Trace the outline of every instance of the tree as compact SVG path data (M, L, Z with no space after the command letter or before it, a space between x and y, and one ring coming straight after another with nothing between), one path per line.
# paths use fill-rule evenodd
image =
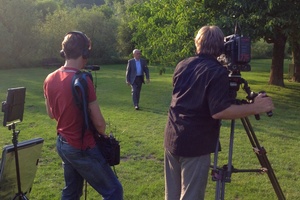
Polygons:
M238 20L242 23L247 33L249 33L254 40L261 38L263 38L268 42L273 44L273 52L269 83L273 85L284 86L283 77L283 69L285 46L288 37L294 38L296 34L290 34L295 32L295 28L299 26L300 22L299 15L299 10L300 2L295 0L268 0L264 1L258 0L223 0L219 1L213 0L208 0L204 2L206 7L212 12L217 20L219 16L231 16L236 15Z
M54 11L58 9L59 6L58 3L52 0L47 0L43 1L38 1L36 4L36 9L41 12L42 16L42 21L45 21L47 15L49 14L53 14Z
M270 78L269 83L270 84L281 86L284 86L283 77L283 69L284 51L286 42L289 37L293 41L295 37L298 37L297 34L293 34L296 24L300 25L300 20L297 18L295 18L299 12L300 3L293 0L283 1L277 0L269 1L269 11L266 16L266 23L269 30L265 31L271 35L265 34L265 38L267 42L270 42L274 44L272 61ZM273 34L270 34L271 30Z
M84 9L86 10L78 9L77 14L78 26L82 30L84 30L87 35L91 38L92 42L92 58L96 59L102 63L110 63L118 57L117 52L117 34L116 27L118 27L118 24L114 17L113 13L110 7L105 5L100 7L95 6L91 9Z
M90 61L93 60L96 62L107 63L111 60L116 57L116 43L116 33L115 29L118 25L108 7L104 6L94 6L90 9L84 8L63 9L59 9L48 15L45 22L40 26L40 34L43 35L43 43L40 44L41 53L42 57L46 58L51 57L59 57L59 51L61 48L61 42L65 34L68 32L76 30L84 32L92 41L92 52Z
M293 81L298 82L300 82L300 46L299 39L298 41L292 42L292 55L293 59L294 71L293 78L292 76Z
M280 27L275 27L272 38L267 38L267 42L272 43L273 43L273 51L271 67L270 73L269 84L274 85L280 86L284 87L283 75L283 71L285 52L285 48L287 37L287 36L282 33L280 29L282 28Z
M160 64L163 66L174 66L180 60L195 53L194 41L195 33L200 27L207 24L210 20L210 15L204 9L201 3L202 2L181 0L177 1L167 0L150 0L143 3L138 3L132 6L129 11L133 20L129 23L130 27L133 31L133 37L132 41L134 42L136 48L140 48L143 52L143 55L147 57L152 64Z
M39 19L39 15L35 8L34 0L0 0L0 36L1 34L0 40L1 46L0 53L1 67L3 68L9 66L25 66L29 65L31 61L35 58L35 54L37 51L37 45L39 42L39 37L36 33L36 26Z
M43 42L39 44L39 56L42 58L58 58L59 56L59 52L61 49L61 42L63 38L64 35L68 32L73 30L77 30L76 28L78 27L78 23L75 19L70 13L68 9L62 8L64 9L58 9L53 12L53 14L48 14L44 23L41 23L39 27L39 34L44 36L43 37Z
M300 82L300 31L299 33L300 27L300 19L299 21L300 15L300 11L299 13L300 7L300 3L297 1L293 1L292 9L290 9L291 15L291 20L289 21L291 29L290 29L288 33L289 37L288 39L291 47L292 53L292 63L294 66L294 73L292 79L293 81Z
M104 0L87 0L89 1L85 0L62 0L63 2L63 4L67 5L69 7L73 7L90 8L94 6L95 5L103 5L105 3Z

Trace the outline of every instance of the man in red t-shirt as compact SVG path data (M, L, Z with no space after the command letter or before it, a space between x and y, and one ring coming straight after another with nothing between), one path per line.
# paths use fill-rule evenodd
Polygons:
M87 62L91 48L91 44L90 39L83 33L78 31L74 31L66 34L62 43L61 55L65 58L65 65L48 75L44 82L44 93L47 112L50 118L57 120L57 140L56 144L58 153L62 160L64 167L65 187L62 192L62 200L79 200L82 194L83 182L84 178L104 199L110 199L123 200L123 190L121 184L96 145L92 130L84 130L84 119L82 111L76 104L72 94L72 80L75 73L83 69ZM87 91L89 116L98 133L106 137L105 130L106 125L98 104L93 84L91 79L87 78L88 87Z

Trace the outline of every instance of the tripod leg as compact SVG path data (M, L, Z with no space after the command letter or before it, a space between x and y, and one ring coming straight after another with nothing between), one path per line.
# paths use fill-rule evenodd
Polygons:
M261 147L248 118L247 117L245 118L241 118L241 120L242 122L248 137L253 148L262 167L265 168L271 183L279 200L285 200L285 198L281 188L273 170L269 161L266 154L266 150L262 147Z
M24 195L18 195L16 196L15 196L13 200L30 200Z
M225 165L221 168L219 168L218 169L217 164L219 145L219 139L216 146L216 148L214 160L214 166L212 174L213 176L213 180L217 181L216 186L215 200L224 200L225 196L225 183L227 182L231 182L232 168L233 170L232 163L233 148L234 134L235 120L231 120L230 142L229 146L228 161L227 165Z
M220 190L222 189L221 186L221 182L219 179L216 183L216 189L215 196L215 200L219 200L220 198Z
M14 145L15 160L16 170L17 181L18 187L18 191L20 195L21 193L21 187L20 172L19 164L18 151L17 142L18 144L17 136L18 138L19 131L17 131L13 130L13 137L12 141Z
M221 185L222 175L222 171L216 168L218 168L217 164L218 166L218 157L219 145L219 141L218 139L216 146L216 148L214 156L214 165L211 167L213 168L212 171L211 176L212 174L212 180L215 181L216 181L215 198L215 200L219 200L220 199Z
M18 192L14 198L13 200L17 199L18 198L20 200L28 200L28 198L23 193L21 189L21 179L19 163L18 150L18 133L19 135L20 131L15 131L15 124L14 124L9 128L13 130L13 133L12 142L14 146L15 160L16 173L17 179Z

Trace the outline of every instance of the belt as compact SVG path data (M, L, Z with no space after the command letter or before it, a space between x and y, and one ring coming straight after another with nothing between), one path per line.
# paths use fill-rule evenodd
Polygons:
M61 142L67 143L67 141L64 137L59 134L58 137Z

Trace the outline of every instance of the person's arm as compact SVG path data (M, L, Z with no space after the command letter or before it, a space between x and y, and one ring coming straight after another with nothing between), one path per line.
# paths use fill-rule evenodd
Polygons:
M146 60L142 61L144 62L144 67L143 68L144 72L146 75L146 82L149 83L150 83L150 76L149 69L147 65L147 61Z
M45 98L45 102L46 108L47 113L50 118L53 119L54 117L51 111L48 100L49 99Z
M100 108L96 100L90 103L89 104L90 117L92 121L94 126L98 132L98 133L102 135L106 135L105 133L106 125L105 120L100 110Z
M130 64L130 59L127 64L126 73L126 82L128 86L132 85L130 83L130 77L131 73L130 69L131 71Z
M255 98L254 103L248 104L236 105L232 105L226 109L218 113L217 113L212 116L215 119L234 119L241 118L266 112L272 111L274 108L274 106L270 97L268 97L264 94L260 94Z

